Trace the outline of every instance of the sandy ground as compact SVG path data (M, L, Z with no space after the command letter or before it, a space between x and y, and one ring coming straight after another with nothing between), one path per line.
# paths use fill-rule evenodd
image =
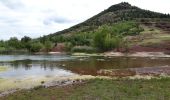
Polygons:
M135 57L170 57L170 55L165 54L162 52L142 52L128 53L114 52L106 52L105 51L104 56L122 56Z
M136 57L170 57L170 55L166 54L162 52L137 52L129 53L115 52L106 52L104 53L97 53L99 54L95 53L94 54L80 53L73 53L72 56L80 57L87 56L113 56L117 57L121 56Z
M31 89L38 86L50 87L51 86L60 86L72 84L78 82L82 82L82 80L91 79L95 78L96 77L89 75L75 75L75 76L59 77L54 77L56 76L52 77L29 77L22 79L17 79L13 78L9 79L2 79L1 77L0 82L0 96L2 96L6 95L10 93L12 93L18 90L25 89Z
M82 83L86 82L86 80L91 79L99 78L104 79L117 79L121 77L100 76L83 75L75 75L77 76L65 77L37 77L39 78L31 77L20 80L16 79L0 79L0 97L8 95L20 90L25 89L32 89L37 87L42 86L45 88L56 86L64 86L73 84ZM146 79L159 78L161 77L157 77L150 75L136 75L132 76L123 77L121 78L136 79ZM165 77L170 77L168 76L162 76Z

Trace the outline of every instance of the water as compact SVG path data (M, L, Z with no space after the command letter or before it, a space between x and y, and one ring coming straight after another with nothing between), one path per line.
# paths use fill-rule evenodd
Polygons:
M68 70L71 70L72 72L84 75L98 75L98 73L97 72L103 69L109 69L107 70L113 69L117 70L118 69L123 71L125 69L137 69L150 68L150 67L157 71L158 68L166 66L170 66L170 58L158 58L140 57L107 57L91 57L87 58L80 58L76 60L70 61L62 61L59 63L64 64L65 64L65 66L64 68ZM62 66L61 68L63 68ZM168 69L169 71L169 68Z
M14 61L23 60L31 60L35 61L33 60L42 61L44 60L49 61L59 61L73 59L73 58L67 55L0 55L0 62Z
M98 75L97 71L101 70L102 69L117 69L136 68L140 68L149 67L156 68L162 66L170 66L170 58L151 58L131 57L75 57L67 55L1 55L0 58L0 66L10 67L9 68L9 70L2 72L0 72L0 78L24 78L29 76L33 77L42 76L48 77L53 76L60 76L58 77L70 76L79 74L84 75Z
M60 65L58 65L50 62L57 62L65 60L64 61L70 60L75 58L70 57L66 55L1 55L0 58L0 66L8 67L8 70L3 72L0 72L0 78L20 78L35 77L39 77L46 76L44 77L57 76L68 76L75 75L77 74L70 72L72 71L62 69L62 68L57 67Z

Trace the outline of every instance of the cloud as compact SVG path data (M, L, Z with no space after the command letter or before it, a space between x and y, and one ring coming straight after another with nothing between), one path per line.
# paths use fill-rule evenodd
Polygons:
M19 38L23 36L29 36L33 38L52 33L68 28L74 25L84 21L93 16L97 14L112 5L125 1L145 9L161 12L166 13L170 13L170 5L169 7L170 1L168 0L141 0L143 1L135 0L84 0L0 0L0 39L8 39L11 37L15 36ZM154 5L150 5L154 3Z
M6 6L7 7L11 9L19 9L25 6L24 5L20 0L0 0L0 2Z
M55 23L61 24L68 23L72 23L73 21L66 18L62 17L55 15L57 16L51 16L47 18L43 21L44 25L49 25Z

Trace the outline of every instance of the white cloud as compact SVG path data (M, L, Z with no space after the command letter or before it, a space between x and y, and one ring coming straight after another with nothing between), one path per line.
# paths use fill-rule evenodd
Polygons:
M74 25L83 21L97 14L110 6L123 1L123 0L0 0L0 39L8 39L11 37L15 36L19 38L20 38L25 35L32 37L37 37L51 33L56 32ZM168 0L124 0L125 1L145 9L166 13L170 13L170 5L169 7L170 1Z

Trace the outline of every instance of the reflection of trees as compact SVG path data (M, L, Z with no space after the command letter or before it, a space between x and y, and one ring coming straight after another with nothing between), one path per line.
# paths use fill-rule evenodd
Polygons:
M20 60L11 62L11 66L15 68L13 69L24 68L26 69L24 70L28 70L31 69L32 65L32 61L30 60L25 60L19 61Z
M43 61L40 65L42 65L40 67L44 69L45 70L51 69L49 70L53 71L56 66L54 63L54 62L47 61Z
M54 70L55 66L56 68L56 64L52 62L48 61L39 61L25 60L20 61L22 60L19 61L18 59L18 61L8 62L9 65L15 69L24 68L26 70L30 70L31 68L38 67L42 69L46 70L50 69L51 71Z

